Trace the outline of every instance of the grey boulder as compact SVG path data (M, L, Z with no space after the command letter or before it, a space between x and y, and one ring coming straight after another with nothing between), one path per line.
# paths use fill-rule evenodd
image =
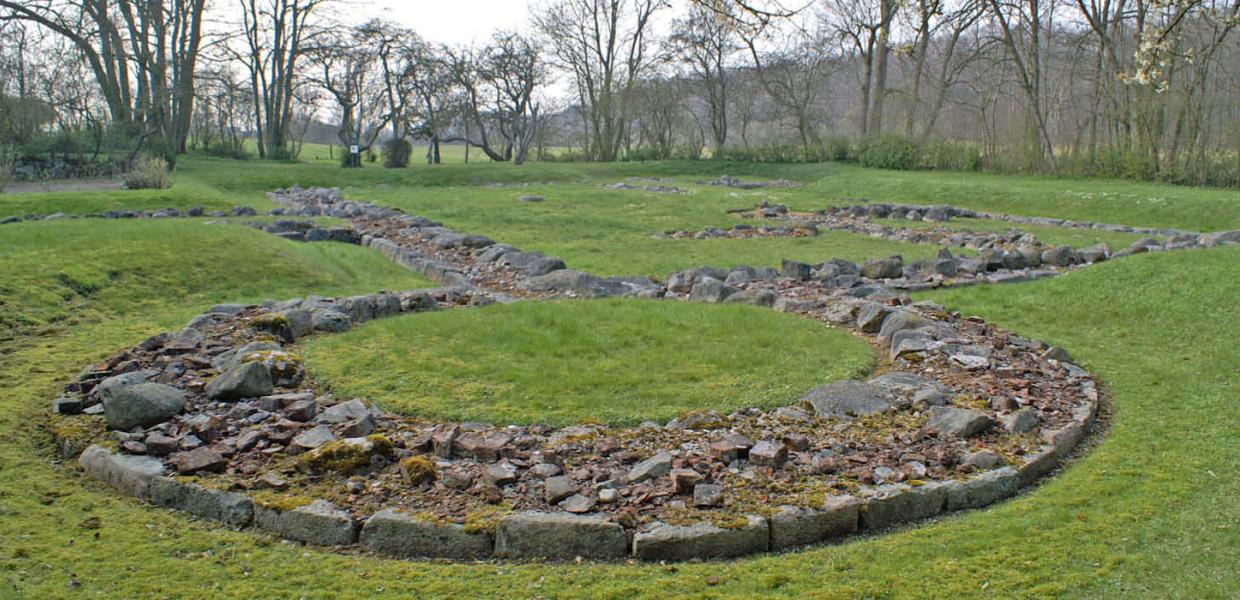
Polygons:
M103 402L105 420L110 429L125 431L138 427L146 427L163 422L180 413L185 406L185 395L180 389L157 383L139 383L122 387L108 395Z

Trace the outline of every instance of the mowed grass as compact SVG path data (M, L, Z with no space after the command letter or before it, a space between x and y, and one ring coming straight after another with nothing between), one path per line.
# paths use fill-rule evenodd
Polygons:
M345 334L315 338L299 349L311 372L330 385L338 397L370 397L394 412L424 417L509 424L569 424L591 421L630 425L649 420L663 422L692 410L713 410L725 414L736 409L790 404L815 385L865 374L874 360L868 344L850 334L803 318L756 307L634 300L528 302L412 315L368 323Z
M39 425L57 388L83 364L183 320L185 297L151 288L152 305L8 346L0 356L0 535L0 596L20 598L112 597L277 598L436 597L784 597L788 598L1129 597L1227 598L1240 584L1240 523L1234 507L1240 499L1240 446L1235 445L1235 399L1240 351L1234 343L1240 328L1227 314L1240 292L1234 272L1240 248L1214 250L1151 254L1103 264L1056 279L1017 285L970 288L931 296L969 314L981 314L1017 331L1063 344L1105 382L1115 414L1111 429L1091 453L1036 489L991 508L826 547L722 563L690 564L450 564L388 560L278 542L252 531L236 532L138 503L80 475L74 466L57 462ZM207 266L217 284L203 291L202 301L228 301L239 283L224 265ZM269 294L280 298L305 291L301 280L274 279ZM163 267L175 277L199 269L176 259Z
M78 220L5 225L0 231L0 341L52 327L121 314L158 314L166 310L171 299L184 315L200 312L223 295L230 301L253 302L307 293L327 295L384 289L408 289L426 286L430 283L367 249L343 244L290 242L245 226L184 220Z
M451 564L396 561L282 543L251 531L235 532L138 503L80 475L75 466L55 460L43 425L50 399L81 366L183 322L210 303L232 301L249 285L254 297L286 298L334 287L342 293L364 293L374 288L346 275L315 278L314 271L235 270L252 251L240 248L226 260L197 263L181 252L157 262L161 279L134 277L122 289L72 298L3 291L3 313L67 315L49 325L22 328L0 351L0 597L60 598L93 597L142 598L570 597L617 598L656 597L918 598L1008 597L1231 598L1240 584L1240 444L1236 444L1240 322L1233 317L1240 292L1240 248L1158 253L1109 262L1051 280L1024 284L968 288L929 296L968 314L981 314L1008 328L1063 345L1104 381L1115 414L1110 429L1091 453L1036 489L996 506L837 545L725 563L662 565ZM1234 192L1176 187L1159 203L1160 185L1013 177L970 185L973 175L872 172L846 166L852 183L805 196L797 208L814 208L845 197L964 204L963 195L978 208L1132 224L1217 230L1240 228ZM14 267L9 226L0 227L0 267L11 273L37 269L61 250L54 236L20 258L37 264ZM1080 188L1133 191L1134 199L1067 196ZM140 257L114 252L94 270L119 270ZM206 280L193 296L165 282ZM131 242L112 231L92 242L101 245ZM134 303L101 303L108 294L123 294ZM659 163L654 172L675 172L677 163ZM938 179L950 182L937 192L926 183ZM262 196L258 187L237 195ZM91 260L85 244L77 259Z

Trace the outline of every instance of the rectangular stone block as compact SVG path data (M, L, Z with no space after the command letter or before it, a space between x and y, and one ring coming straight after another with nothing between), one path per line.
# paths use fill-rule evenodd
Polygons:
M162 476L164 470L162 462L154 457L117 454L97 445L92 445L80 454L79 463L86 473L96 479L107 483L122 492L131 496L145 499L149 497L149 487L152 480Z
M1056 466L1058 459L1053 447L1044 447L1040 451L1025 457L1025 462L1018 469L1020 487L1026 487L1050 472Z
M357 541L357 526L350 516L344 511L336 509L330 502L323 500L316 500L309 505L286 511L255 505L254 521L258 527L278 534L286 538L311 544L327 546L350 545Z
M673 526L657 522L647 530L635 534L633 544L633 554L637 559L650 561L665 560L679 561L695 559L713 559L737 557L766 551L769 547L770 535L769 524L765 518L753 515L745 517L748 523L738 528L723 528L704 523L687 526Z
M945 510L958 510L983 507L1016 494L1020 487L1018 472L1013 467L1003 467L985 473L963 482L949 482L945 488L946 496Z
M861 502L853 496L830 496L820 509L784 506L770 520L770 551L778 551L817 543L833 538L856 532L858 528Z
M360 544L377 553L398 558L445 558L463 560L490 558L493 551L493 536L486 532L467 533L462 525L418 519L405 513L390 509L385 509L376 513L365 522L360 535Z
M902 484L880 486L876 495L868 499L860 514L860 527L869 530L886 528L899 524L931 517L941 512L945 502L946 486L938 481L919 486L910 486Z
M252 500L244 494L206 488L195 484L181 482L171 478L162 477L151 480L149 490L151 503L160 506L179 510L232 527L245 527L252 521L254 513L254 505Z
M497 556L517 558L541 558L571 560L577 557L593 559L618 559L628 555L628 539L622 526L608 521L603 516L580 516L567 513L548 513L528 512L505 516L499 521L495 543L495 552Z

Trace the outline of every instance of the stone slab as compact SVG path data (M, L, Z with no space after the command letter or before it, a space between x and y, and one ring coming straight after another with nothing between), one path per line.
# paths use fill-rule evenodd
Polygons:
M162 476L164 469L161 460L147 456L116 454L98 445L91 445L79 456L79 463L86 473L98 480L102 481L131 496L144 499L149 498L149 489L151 481Z
M769 524L765 518L751 515L744 526L737 528L723 528L704 523L687 526L677 526L657 523L646 530L635 534L633 544L633 555L640 560L654 561L661 560L681 561L695 559L713 559L737 557L767 551L769 547L770 534Z
M365 522L360 534L360 544L373 552L397 558L443 558L465 560L489 558L493 551L493 536L486 532L467 532L462 525L425 520L391 509L385 509L376 513Z
M770 520L770 551L778 551L817 543L833 538L856 532L858 528L861 501L854 497L845 495L829 497L822 508L811 508L784 506Z
M337 509L330 502L323 500L316 500L309 505L286 511L255 505L255 523L258 527L278 534L286 538L311 544L327 546L350 545L356 542L358 533L356 524L346 512Z
M232 527L244 527L251 523L254 513L254 502L245 494L205 488L195 484L182 482L172 478L160 477L152 480L149 487L149 500L155 505L179 510Z
M593 559L619 559L627 555L628 545L627 537L622 526L608 521L603 516L581 516L564 513L527 512L505 516L499 521L495 542L495 552L497 556L516 558L539 558L571 560L577 557Z

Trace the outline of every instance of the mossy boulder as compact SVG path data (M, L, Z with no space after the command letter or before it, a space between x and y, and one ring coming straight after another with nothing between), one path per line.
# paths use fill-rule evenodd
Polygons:
M268 371L272 384L277 387L289 387L299 385L304 377L305 372L303 360L297 355L283 350L262 350L245 354L240 357L241 364L256 363L263 365Z
M283 314L276 312L269 312L255 316L249 321L249 325L256 331L270 334L280 339L285 342L292 342L295 338L292 326L287 318Z
M261 397L269 394L274 390L274 386L271 375L267 367L260 362L244 362L214 377L206 386L205 390L210 400L223 401L234 401L246 398Z
M427 457L418 455L405 458L400 461L400 470L403 477L407 482L413 485L417 485L434 481L437 477L437 473L434 465Z
M315 473L331 473L347 475L375 466L381 466L390 462L394 454L395 447L392 441L384 435L375 434L362 438L348 438L329 442L300 456L297 461L297 467L304 472Z

